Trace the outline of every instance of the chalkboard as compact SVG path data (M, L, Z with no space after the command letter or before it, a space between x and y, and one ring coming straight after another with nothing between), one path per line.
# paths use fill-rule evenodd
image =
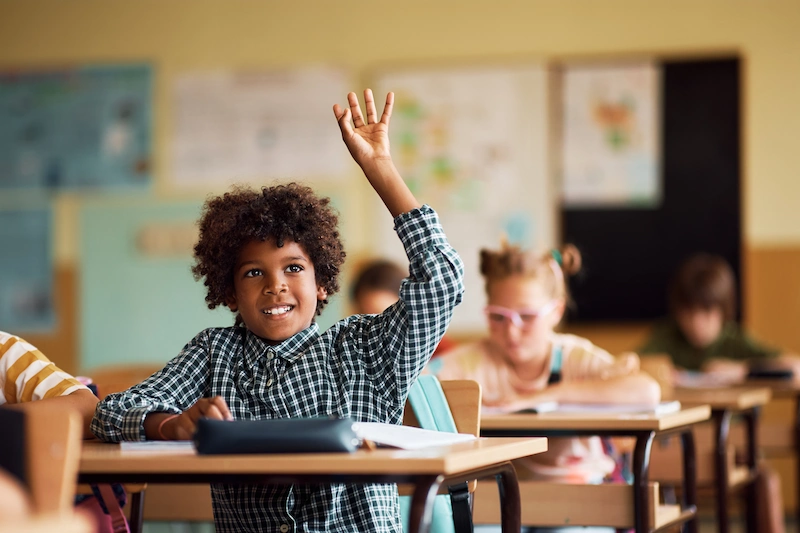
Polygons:
M667 313L666 290L670 277L680 262L692 253L702 251L721 255L731 264L739 284L741 279L740 110L740 62L737 57L697 60L659 62L662 69L661 102L661 173L663 181L663 198L659 206L651 209L631 208L610 209L564 207L561 212L561 241L575 243L582 253L584 269L569 282L574 306L568 313L570 322L646 320L662 316Z

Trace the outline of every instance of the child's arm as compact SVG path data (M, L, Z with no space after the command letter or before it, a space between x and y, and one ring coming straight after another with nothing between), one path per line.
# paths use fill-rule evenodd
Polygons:
M91 438L94 436L90 428L90 424L94 415L96 406L99 400L89 389L79 389L67 395L48 398L39 401L29 402L26 405L26 409L36 409L39 404L49 405L56 403L69 407L78 412L82 418L84 438Z
M394 99L393 93L388 93L383 113L378 121L372 90L366 89L364 93L367 121L364 121L356 94L352 92L348 94L349 110L335 103L333 110L341 131L343 139L354 160L358 163L370 183L394 217L421 206L401 177L391 158L388 131Z

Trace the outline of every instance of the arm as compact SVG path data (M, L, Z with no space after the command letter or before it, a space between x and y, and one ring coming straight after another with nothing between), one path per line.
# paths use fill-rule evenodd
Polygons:
M364 92L367 120L365 124L355 93L348 93L349 108L344 109L338 104L334 105L333 110L341 131L343 139L354 160L358 163L370 183L394 218L421 206L404 182L391 159L388 132L394 97L393 93L388 93L383 113L379 121L371 89L366 89Z
M26 409L37 409L39 405L47 405L56 404L67 406L79 412L83 421L83 434L84 438L92 438L93 434L90 428L90 424L94 415L97 404L99 400L89 389L79 389L65 396L61 396L44 399L40 401L30 402L26 403Z

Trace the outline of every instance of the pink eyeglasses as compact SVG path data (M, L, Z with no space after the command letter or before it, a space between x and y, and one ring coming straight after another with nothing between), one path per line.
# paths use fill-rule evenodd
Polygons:
M558 300L553 300L548 303L538 310L526 309L515 310L500 306L489 305L485 307L484 311L490 322L497 325L504 324L508 321L521 329L529 329L535 323L536 319L546 315L555 309L558 304Z

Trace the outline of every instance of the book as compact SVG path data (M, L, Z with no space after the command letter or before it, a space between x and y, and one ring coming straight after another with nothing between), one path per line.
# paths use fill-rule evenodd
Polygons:
M354 428L357 435L363 440L369 441L379 446L390 447L412 450L429 447L444 446L476 439L474 435L468 434L443 432L385 423L357 422Z
M681 410L681 403L678 401L667 401L655 405L629 404L577 403L549 402L533 406L520 412L551 413L578 413L601 414L650 414L659 415L673 413Z

